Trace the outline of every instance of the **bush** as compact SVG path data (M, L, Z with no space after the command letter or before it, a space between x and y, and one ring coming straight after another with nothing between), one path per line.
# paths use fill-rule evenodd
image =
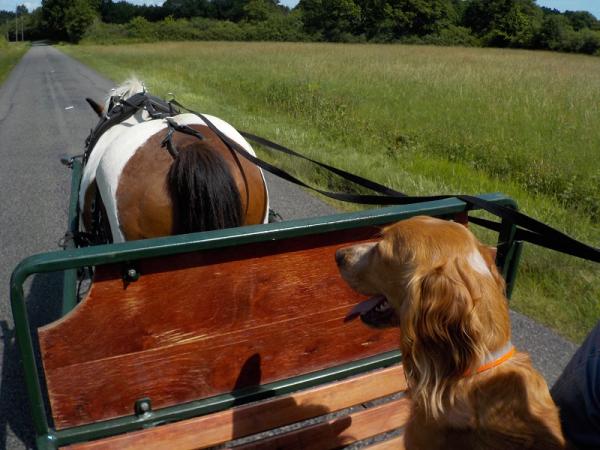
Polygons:
M244 34L244 40L255 41L307 41L311 40L307 34L303 31L303 24L300 15L296 13L292 13L287 15L276 15L270 16L267 20L258 22L245 22L240 24Z
M593 31L589 29L584 29L579 32L581 39L581 46L577 51L582 53L591 54L600 54L600 31Z
M556 50L565 50L567 40L574 32L568 20L564 16L556 15L549 15L544 20L540 28L533 39L536 47L545 49Z
M128 36L134 39L145 41L152 41L160 39L160 37L156 31L156 26L143 17L135 17L127 24L125 28L127 31Z
M122 43L128 41L128 34L125 25L117 24L109 24L96 20L88 29L80 42L82 43L106 45Z
M351 43L371 42L376 43L398 42L408 44L475 47L483 46L543 49L591 54L600 54L600 31L584 27L591 19L586 15L575 15L570 18L560 14L544 14L529 2L518 2L506 11L497 11L481 23L475 21L479 16L473 14L460 22L453 12L443 8L422 10L427 19L439 18L429 25L399 32L402 20L414 21L416 16L411 19L404 12L396 18L392 13L401 11L393 8L382 12L372 24L367 19L366 12L357 7L361 2L357 0L302 0L299 7L291 11L278 6L271 0L244 0L239 17L234 21L204 17L180 18L169 16L159 21L149 21L150 16L136 17L123 24L107 24L96 20L87 30L83 38L84 43L113 44L129 42L182 41L189 40L250 41L331 41ZM89 0L45 0L46 4L62 4L71 1L72 6L64 15L73 28L67 30L70 40L77 41L90 16L86 14L69 14L68 11L86 11L81 5ZM487 0L479 0L475 3L484 13ZM424 0L397 0L415 6ZM456 24L470 24L470 29ZM572 24L573 20L577 20L577 29ZM178 14L175 8L171 14Z
M470 29L463 27L451 25L442 29L438 33L426 35L422 38L422 42L426 44L445 46L463 46L467 47L472 46L480 46L481 44L480 40L471 33Z
M151 22L141 17L136 17L126 24L108 24L97 21L88 29L82 42L90 44L114 44L124 42L144 42L198 40L240 41L307 41L312 39L303 31L301 19L298 14L291 13L286 15L272 15L266 21L252 22L247 21L235 23L228 21L203 18L177 19L170 17L158 22Z

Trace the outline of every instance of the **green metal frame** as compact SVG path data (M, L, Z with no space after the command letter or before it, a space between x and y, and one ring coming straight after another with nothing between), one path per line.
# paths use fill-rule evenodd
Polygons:
M79 226L78 194L83 168L80 159L73 159L71 164L72 174L71 188L69 201L68 218L68 224L67 233L72 235L78 231ZM62 312L62 317L76 306L77 298L76 292L77 276L77 269L69 269L64 271L63 291ZM74 239L65 239L65 249L75 249L75 244Z
M77 270L84 267L118 263L132 263L137 260L290 238L368 226L377 226L419 215L449 217L466 210L469 206L457 199L446 199L411 205L389 207L323 217L175 236L82 248L76 248L70 243L65 250L31 256L22 261L13 272L11 279L11 303L18 343L22 358L27 391L30 403L38 448L53 449L66 444L90 440L202 415L241 404L344 378L348 376L397 363L401 358L399 352L392 352L254 388L161 409L139 416L134 415L56 431L50 425L44 402L42 382L39 377L23 288L26 279L33 274L58 271L64 271L63 316L76 306ZM499 235L497 261L507 282L508 292L512 292L521 246L514 238L514 225L503 223ZM72 186L69 210L69 231L76 231L78 227L77 195L82 166L76 159L73 163ZM502 194L487 194L480 197L494 203L516 208L515 202Z

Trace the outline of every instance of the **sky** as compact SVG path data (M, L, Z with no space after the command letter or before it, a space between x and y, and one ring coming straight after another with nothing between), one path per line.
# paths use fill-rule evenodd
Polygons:
M590 12L600 19L600 0L537 0L538 5L557 9L562 11L567 10L582 10ZM0 0L0 10L14 10L17 4L24 4L31 10L41 5L41 0L29 0L25 1L21 0ZM127 0L131 3L138 4L158 4L162 3L162 0ZM299 0L279 0L283 4L292 7L296 5Z

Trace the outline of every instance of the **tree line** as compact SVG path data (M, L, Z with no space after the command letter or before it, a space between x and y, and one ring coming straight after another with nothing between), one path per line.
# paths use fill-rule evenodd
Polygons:
M302 0L291 10L274 0L167 0L161 5L136 5L125 1L103 0L42 0L42 6L30 12L24 5L18 10L27 39L47 39L77 42L83 38L92 42L111 42L117 40L132 40L143 41L197 39L329 41L338 42L393 42L542 49L593 54L600 54L600 21L589 12L579 11L562 12L537 5L536 0ZM0 11L0 25L4 35L10 39L15 36L15 12Z

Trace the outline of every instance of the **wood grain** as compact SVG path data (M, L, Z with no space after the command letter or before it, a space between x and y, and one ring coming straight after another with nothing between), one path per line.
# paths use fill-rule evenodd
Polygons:
M336 449L381 433L403 427L408 419L410 403L406 397L388 403L351 414L347 416L331 420L323 423L301 428L295 431L271 438L262 440L245 445L233 447L237 450L271 450L275 449L296 450L313 450Z
M334 259L335 250L341 246L367 240L379 232L372 227L305 237L139 261L140 280L127 284L120 277L126 267L118 265L99 267L89 297L64 318L39 330L40 344L53 416L57 429L132 414L136 399L150 396L154 409L220 394L244 387L267 383L345 363L398 348L397 330L380 331L368 328L358 320L346 324L343 319L354 304L364 298L350 289L339 276Z
M204 448L276 428L349 407L405 390L406 386L402 366L395 366L359 376L258 403L234 408L205 416L113 437L99 441L74 445L65 448L72 450L121 449L134 449L157 450L165 448L167 444L170 449Z

